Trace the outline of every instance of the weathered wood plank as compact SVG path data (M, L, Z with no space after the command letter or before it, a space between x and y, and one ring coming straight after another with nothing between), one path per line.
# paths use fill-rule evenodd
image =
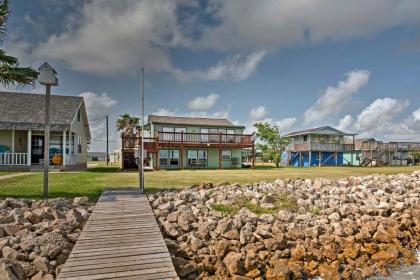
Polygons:
M80 279L85 280L110 279L178 279L165 243L163 239L146 196L135 190L118 190L114 191L105 191L101 196L62 270L58 278L64 280Z

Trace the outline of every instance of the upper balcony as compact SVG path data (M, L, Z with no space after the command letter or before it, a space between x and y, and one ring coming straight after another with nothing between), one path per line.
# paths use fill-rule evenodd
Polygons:
M220 148L243 148L252 147L254 143L254 135L250 134L236 134L202 133L176 132L158 132L157 137L144 137L144 146L147 151L151 152L155 152L158 148L163 147L178 146L182 145L186 147ZM141 137L128 137L122 136L122 148L127 150L137 148L140 142Z
M354 145L352 144L345 144L329 143L325 143L303 142L305 143L295 144L289 144L288 149L289 151L298 152L303 152L311 150L311 151L328 152L349 152L354 151Z

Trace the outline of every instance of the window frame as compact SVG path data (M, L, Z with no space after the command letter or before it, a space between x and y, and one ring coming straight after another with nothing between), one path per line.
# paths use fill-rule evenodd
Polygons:
M222 161L231 161L232 159L232 150L222 150L221 155L222 153ZM229 153L228 157L223 153L228 152Z

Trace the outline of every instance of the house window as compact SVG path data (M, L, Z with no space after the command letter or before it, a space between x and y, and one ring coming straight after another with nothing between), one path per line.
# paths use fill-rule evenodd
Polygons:
M235 130L233 129L227 129L227 142L230 143L235 143Z
M77 153L81 154L82 152L82 139L79 135L77 138Z
M209 129L209 134L210 132L209 138L210 142L219 142L219 138L218 131L217 129Z
M159 162L161 166L167 166L172 167L179 166L180 156L179 150L160 150L159 153Z
M173 141L174 139L174 128L172 127L162 127L162 131L161 138L163 141Z
M207 142L209 141L209 137L208 132L209 134L209 129L205 128L201 128L200 132L201 134L201 142Z
M207 150L188 150L187 154L187 158L188 166L191 167L205 167L207 164Z
M77 120L80 121L81 119L81 117L80 108L77 113Z
M307 142L308 138L308 135L304 135L303 137L303 141L306 142Z
M231 156L232 156L231 150L222 150L222 160L231 160Z
M181 140L185 141L186 139L186 135L182 136L181 132L182 133L185 133L186 132L186 128L178 127L175 128L174 140L177 141L183 141Z

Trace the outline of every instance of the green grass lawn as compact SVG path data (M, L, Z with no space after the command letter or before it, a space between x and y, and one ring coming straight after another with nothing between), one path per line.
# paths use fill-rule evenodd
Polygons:
M420 170L420 166L415 167L338 167L288 168L259 167L254 170L248 169L226 170L163 170L146 172L145 177L146 191L151 192L162 189L175 188L182 188L205 182L211 182L215 184L219 184L224 182L237 183L251 183L259 181L272 181L278 178L313 178L317 177L336 178L371 174L375 173L392 174ZM54 173L50 174L50 197L57 197L61 196L72 197L85 195L96 199L105 188L122 188L138 186L138 173L134 172L120 172L116 167L104 167L100 166L76 173ZM5 197L9 196L31 198L42 198L42 191L43 177L42 173L35 173L31 175L0 180L0 197Z

